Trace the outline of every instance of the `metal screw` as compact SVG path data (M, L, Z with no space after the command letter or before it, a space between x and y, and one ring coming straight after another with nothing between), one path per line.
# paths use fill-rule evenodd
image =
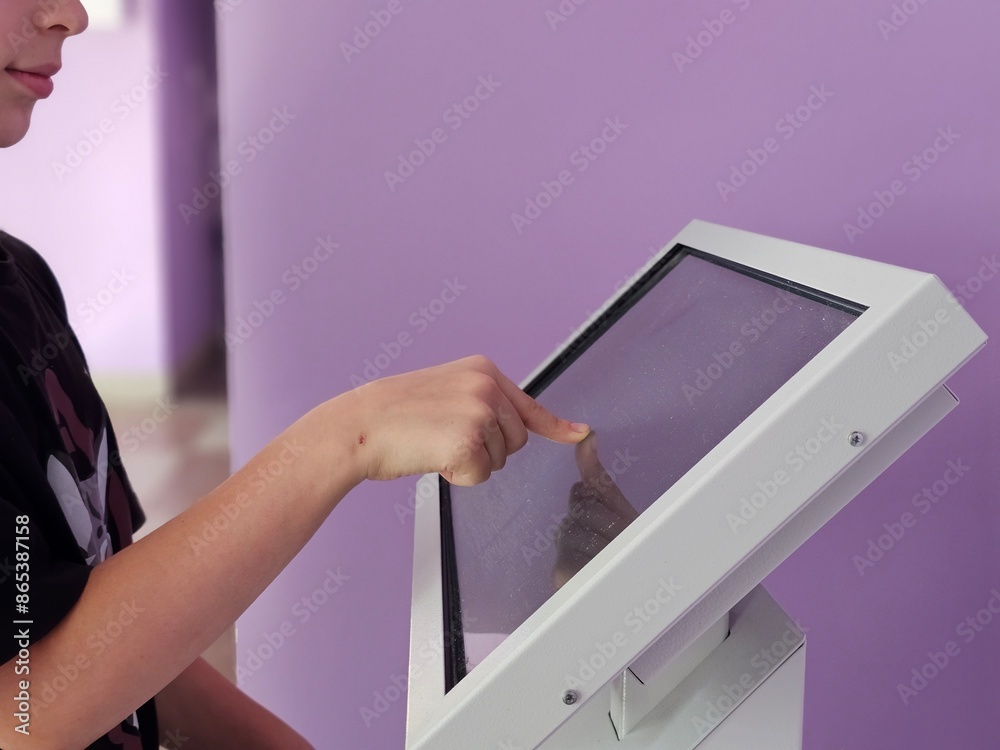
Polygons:
M578 699L578 695L574 690L569 690L564 693L563 698L563 702L567 705L572 705L576 703Z
M850 445L856 447L862 445L865 441L865 436L862 432L855 431L850 434L849 439Z

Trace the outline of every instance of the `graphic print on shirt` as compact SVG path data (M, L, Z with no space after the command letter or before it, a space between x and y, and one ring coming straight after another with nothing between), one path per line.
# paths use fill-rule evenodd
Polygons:
M90 429L81 422L71 401L59 382L55 373L50 369L45 372L45 388L66 452L49 456L47 471L48 479L68 522L87 564L93 566L107 559L111 552L111 543L108 531L106 492L107 488L107 434L105 426L101 425L97 440Z

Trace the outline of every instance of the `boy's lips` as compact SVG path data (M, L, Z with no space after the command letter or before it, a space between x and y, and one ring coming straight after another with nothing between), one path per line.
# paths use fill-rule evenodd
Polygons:
M51 77L61 68L56 64L47 64L24 69L9 67L4 71L41 100L50 96L55 88Z
M61 68L61 64L57 62L50 62L32 66L23 66L11 65L6 68L9 70L16 70L22 72L30 73L46 77L52 77L58 73Z

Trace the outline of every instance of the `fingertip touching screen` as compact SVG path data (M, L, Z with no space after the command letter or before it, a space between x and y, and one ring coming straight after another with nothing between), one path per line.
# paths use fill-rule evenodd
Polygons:
M446 687L450 689L643 512L865 310L863 306L685 246L676 246L656 263L530 382L525 390L555 414L591 425L593 432L577 446L558 444L535 435L486 482L473 487L453 486L441 479Z

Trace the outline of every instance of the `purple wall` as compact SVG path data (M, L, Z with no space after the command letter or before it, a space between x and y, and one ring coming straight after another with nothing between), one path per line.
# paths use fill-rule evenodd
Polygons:
M231 380L234 464L240 466L275 433L316 403L371 375L407 371L475 352L485 352L516 380L526 375L627 276L695 217L936 273L954 290L966 284L967 308L992 336L1000 333L1000 282L993 267L998 242L997 49L1000 9L985 0L953 6L934 2L784 2L585 3L561 21L558 2L327 3L313 0L288 8L231 1L220 6L224 161L234 170L226 205L228 331L234 335ZM987 608L1000 584L1000 406L1000 353L991 345L952 384L964 403L769 579L771 592L809 631L806 748L990 747L1000 733L996 676L1000 671L1000 617ZM406 699L366 721L361 717L406 669L412 535L409 518L396 515L413 491L409 480L362 486L341 505L310 545L240 621L238 655L243 687L303 730L320 747L401 748ZM897 689L951 640L958 654L905 704ZM530 225L511 216L565 169L573 179ZM390 23L360 51L343 50L365 23L390 6ZM301 606L338 569L350 579L314 613ZM896 185L893 204L857 234L858 211ZM857 562L887 529L904 532L872 567ZM385 177L422 142L426 151L435 151L401 180ZM454 279L468 288L435 316L421 313ZM753 154L762 163L749 178L720 187ZM341 244L330 261L314 260L318 239ZM604 133L594 162L576 151ZM479 90L475 111L452 109ZM388 346L406 331L408 347Z
M219 199L196 204L196 192L212 182L212 172L218 168L218 125L214 8L203 0L157 0L156 17L158 52L165 67L174 73L163 82L163 119L159 154L166 165L162 198L165 302L168 325L166 341L168 365L182 369L223 326L221 227L221 205Z

